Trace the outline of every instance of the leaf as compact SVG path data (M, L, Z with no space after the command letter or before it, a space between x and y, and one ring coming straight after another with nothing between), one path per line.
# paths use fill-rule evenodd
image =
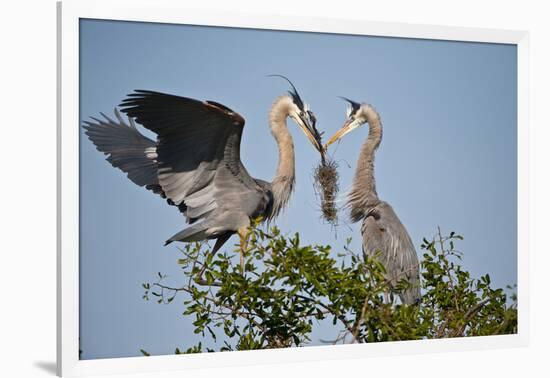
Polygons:
M319 327L330 327L331 321L334 334L347 333L347 343L351 339L349 329L364 312L357 335L360 342L372 342L437 338L442 337L491 335L517 332L517 309L515 294L491 286L489 275L471 278L469 273L461 265L461 252L453 250L462 238L453 231L449 236L438 236L430 242L423 238L420 266L422 299L416 305L401 305L398 299L393 303L386 303L384 298L389 294L397 298L399 292L411 286L403 276L390 289L380 254L373 256L354 254L347 245L337 247L345 253L340 253L331 246L301 245L299 234L284 235L274 226L267 232L252 226L245 272L241 273L238 258L229 248L213 256L207 243L187 243L181 250L185 258L178 259L178 271L183 273L181 286L190 292L181 291L184 317L190 317L194 325L193 331L206 343L219 343L219 350L233 350L279 348L307 344ZM199 353L213 350L199 344L182 351L177 347L175 353ZM487 301L479 311L467 319L467 311L483 301ZM160 290L154 294L160 302L171 303L175 297L166 298ZM199 278L203 262L208 268ZM159 279L167 278L158 272Z

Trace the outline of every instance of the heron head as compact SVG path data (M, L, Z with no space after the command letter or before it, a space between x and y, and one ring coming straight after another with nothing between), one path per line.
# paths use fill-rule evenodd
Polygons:
M344 97L340 97L344 100L349 103L346 113L346 120L344 124L328 141L324 147L325 149L329 147L328 146L342 138L343 136L357 128L362 125L368 122L370 112L375 110L369 105L365 103L361 104Z
M310 108L308 104L305 103L299 95L295 87L289 79L281 75L268 75L272 77L280 77L286 80L290 85L292 89L287 92L292 101L289 111L288 116L293 119L312 144L319 152L323 153L323 149L321 139L321 135L316 127L316 118L313 112Z
M316 118L313 112L309 108L308 104L303 104L303 107L302 107L294 102L289 114L289 116L293 119L316 149L321 152L322 150L321 135L316 127Z

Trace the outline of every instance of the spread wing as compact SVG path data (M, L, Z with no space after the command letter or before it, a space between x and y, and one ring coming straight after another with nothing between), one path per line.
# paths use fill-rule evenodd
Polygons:
M118 168L127 174L128 178L137 185L144 187L157 193L163 195L162 191L158 183L157 173L156 150L156 143L139 132L135 125L133 119L129 118L127 123L121 116L116 108L114 112L117 120L114 120L102 113L103 119L91 117L93 121L85 121L84 124L85 133L94 144L99 151L107 155L107 160L113 167Z
M185 204L187 218L192 221L206 217L225 205L233 211L244 212L251 216L257 208L265 206L265 191L250 176L242 164L240 158L240 142L245 121L239 114L216 102L198 100L150 91L137 90L125 99L121 105L121 110L146 128L157 134L156 159L158 166L158 182L167 198L180 207Z

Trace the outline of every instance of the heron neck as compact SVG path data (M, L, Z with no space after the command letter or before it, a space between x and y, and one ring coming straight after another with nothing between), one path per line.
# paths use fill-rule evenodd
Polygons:
M288 96L283 96L276 99L271 109L269 116L270 126L271 132L276 141L278 148L278 156L279 158L275 176L272 182L272 188L274 200L273 211L272 217L278 215L283 208L287 205L294 187L295 179L295 157L293 140L287 126L287 120L292 105L292 101Z
M380 201L377 194L374 173L374 168L375 154L382 140L382 126L379 115L373 108L369 108L366 113L366 122L368 122L369 128L368 137L361 147L360 153L358 159L352 188L349 195L348 202L351 209L351 218L354 222L363 219L369 209L377 205Z

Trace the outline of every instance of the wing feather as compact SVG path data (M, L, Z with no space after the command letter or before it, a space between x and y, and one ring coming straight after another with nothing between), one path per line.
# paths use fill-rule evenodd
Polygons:
M104 119L92 117L91 119L96 122L85 121L84 124L85 133L94 144L99 152L103 152L107 157L107 161L127 174L128 178L136 184L140 186L153 186L158 185L157 172L157 162L153 159L147 158L146 151L154 151L156 147L155 142L141 134L132 124L128 125L122 118L115 108L115 114L118 120L118 122L111 119L101 112Z
M412 287L399 294L405 303L413 303L420 297L419 282L419 264L415 249L410 236L390 205L384 201L380 201L376 206L371 208L366 211L368 217L364 218L361 230L363 239L363 252L372 256L379 251L380 255L380 262L385 266L387 278L390 280L391 285L395 285L402 279L406 279Z
M204 102L193 99L150 91L137 90L125 99L120 106L122 111L142 125L157 134L156 160L158 165L158 182L167 197L177 205L185 205L187 218L194 220L205 217L219 208L231 205L231 211L241 211L250 214L259 208L263 208L264 190L250 176L242 164L240 158L240 144L245 120L237 113L223 105L208 101ZM241 201L234 201L234 194L240 197Z

